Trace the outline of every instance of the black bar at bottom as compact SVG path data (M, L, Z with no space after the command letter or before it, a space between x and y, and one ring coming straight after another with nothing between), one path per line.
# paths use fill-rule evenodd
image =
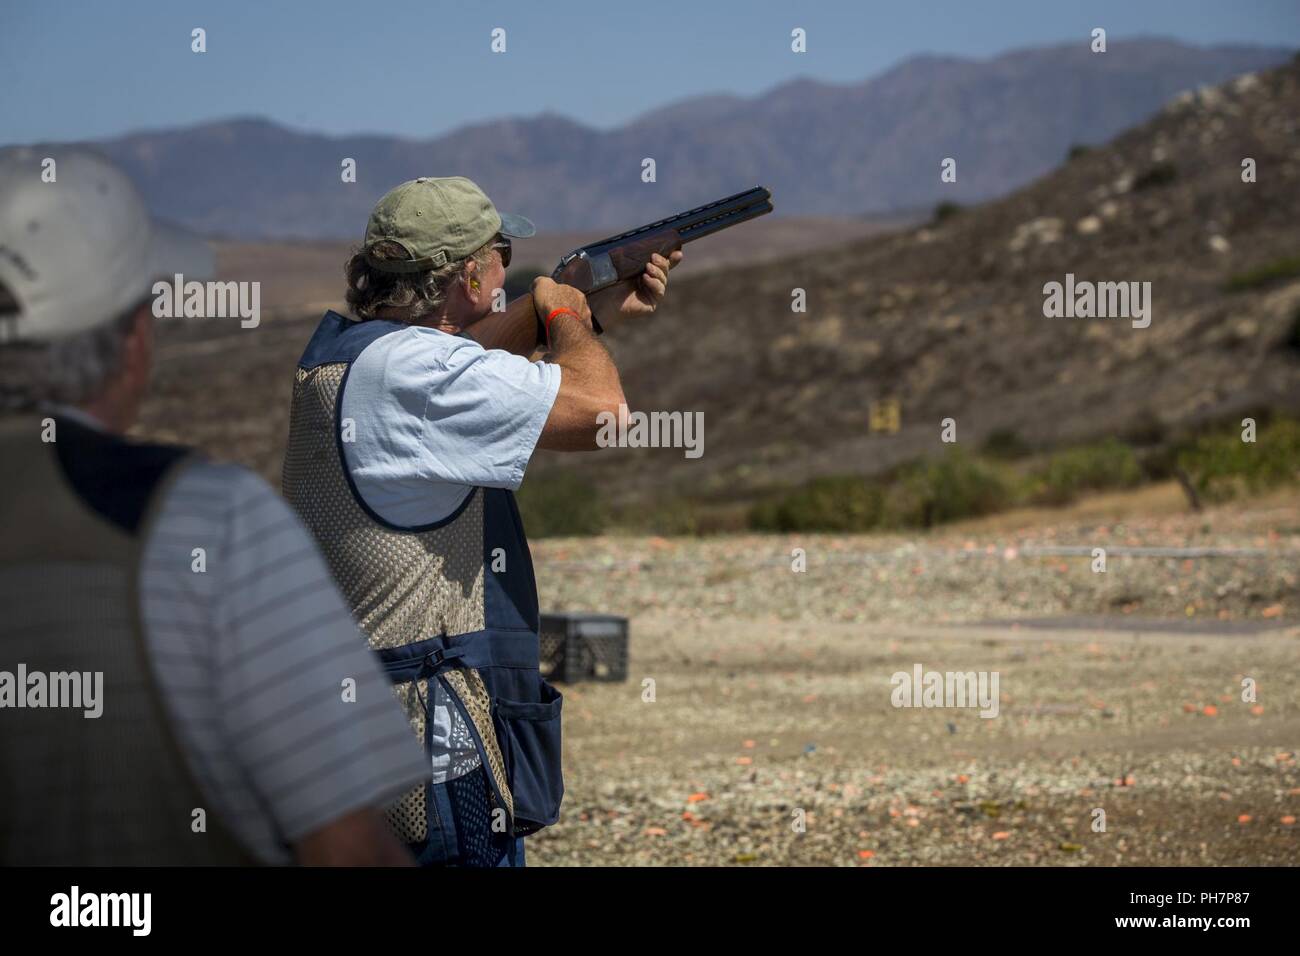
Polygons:
M125 898L117 894L148 894L148 936L180 944L274 941L413 945L422 935L471 932L484 941L531 947L544 940L572 946L582 937L606 942L600 930L610 918L632 921L657 934L680 926L697 946L699 931L713 924L739 946L785 921L819 935L846 932L863 944L895 937L933 946L1000 947L1011 941L1034 940L1037 949L1051 950L1091 938L1184 941L1192 934L1222 948L1269 933L1273 939L1293 927L1295 870L1254 868L1114 869L1068 868L896 869L869 866L857 868L616 869L420 870L210 870L42 869L0 871L0 929L6 944L33 936L77 934L81 942L132 938L133 926L52 926L70 921L72 887L77 887L79 924L99 908L100 894L114 894L118 914L143 913L144 896ZM661 936L667 946L686 945L687 936ZM128 898L140 902L139 910L123 909Z

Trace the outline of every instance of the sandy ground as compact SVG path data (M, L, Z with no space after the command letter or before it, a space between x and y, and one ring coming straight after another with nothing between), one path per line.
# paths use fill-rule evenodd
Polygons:
M1300 625L1300 512L1292 499L1249 509L1125 518L1122 525L1098 525L1088 506L1056 516L1057 524L953 529L922 539L808 537L808 572L789 570L790 539L756 537L707 540L619 539L538 542L534 547L544 606L620 611L632 617L631 670L626 683L564 685L566 800L561 823L530 840L530 863L542 865L718 864L723 865L1079 865L1294 864L1300 857L1295 819L1300 808ZM967 708L895 708L890 677L919 663L927 670L999 673L998 716ZM1105 537L1129 547L1224 547L1240 556L1112 558L1105 574L1094 573L1086 557L1024 556L1036 543L1085 544ZM1242 700L1245 677L1255 680L1255 700Z

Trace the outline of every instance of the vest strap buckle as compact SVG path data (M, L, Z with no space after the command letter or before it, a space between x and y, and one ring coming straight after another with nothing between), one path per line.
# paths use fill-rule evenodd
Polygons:
M444 670L464 655L464 649L439 647L425 654L421 662L419 673L419 677L431 677Z

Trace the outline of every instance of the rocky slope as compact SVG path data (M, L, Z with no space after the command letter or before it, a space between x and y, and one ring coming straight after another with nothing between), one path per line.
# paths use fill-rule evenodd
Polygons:
M1300 61L1179 98L1152 120L1008 197L915 229L847 244L836 251L681 282L655 320L618 326L609 335L634 407L705 412L705 454L695 461L661 448L589 456L582 467L613 488L680 490L725 497L761 486L831 472L871 472L940 448L940 420L956 418L958 442L971 447L994 429L1009 429L1036 446L1189 427L1266 407L1300 409L1300 354L1295 345L1300 297ZM1142 329L1123 319L1046 318L1044 286L1071 273L1079 280L1151 282L1152 322ZM885 396L901 400L903 429L895 435L868 434L868 404ZM1229 292L1231 278L1290 261L1293 274ZM790 311L794 288L807 291L807 314ZM1242 182L1245 157L1256 162L1257 182Z

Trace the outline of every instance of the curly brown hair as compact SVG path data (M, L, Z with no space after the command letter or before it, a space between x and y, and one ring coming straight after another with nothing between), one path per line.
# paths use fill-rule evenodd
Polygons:
M366 249L356 248L344 267L348 285L346 299L349 309L358 319L369 320L377 317L377 312L384 308L406 309L408 318L415 319L435 313L445 302L452 283L461 275L469 261L475 261L480 272L489 267L492 260L492 247L499 237L495 237L465 258L431 270L412 273L387 273L374 268L367 260L367 252L379 259L408 259L410 253L399 243L391 241L380 242Z

